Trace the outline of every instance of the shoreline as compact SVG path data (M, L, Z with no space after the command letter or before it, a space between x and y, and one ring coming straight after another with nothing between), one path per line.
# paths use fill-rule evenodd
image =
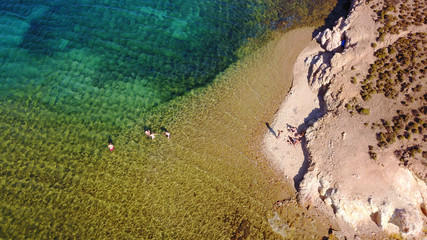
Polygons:
M287 129L290 126L298 128L298 132L306 131L313 122L323 115L318 97L318 93L312 90L308 83L307 77L310 69L310 65L305 63L306 58L321 50L320 46L313 40L312 40L299 55L294 63L293 72L293 79L292 86L283 102L276 113L273 121L270 127L274 130L275 134L270 131L266 133L263 140L264 150L268 158L272 163L292 186L297 190L299 185L308 169L308 153L305 148L306 143L305 140L300 144L293 146L285 142L290 134ZM278 129L283 131L277 139L277 133Z
M382 39L378 37L378 30L384 25L377 16L378 10L386 11L386 3L380 0L369 2L353 0L348 17L337 20L333 29L327 29L317 35L299 55L294 65L292 87L277 111L273 121L264 135L263 148L265 154L273 166L295 189L300 206L320 211L321 215L334 221L336 226L330 228L336 237L356 239L365 238L383 239L393 235L411 238L422 238L426 236L427 216L426 212L427 186L425 181L427 169L420 164L423 160L415 155L399 157L400 152L410 149L412 145L424 150L425 138L404 139L402 135L387 141L388 145L384 146L379 144L378 136L388 129L386 123L395 119L395 113L411 113L419 118L418 109L425 99L418 97L416 89L402 91L391 98L383 92L393 90L393 85L383 89L381 83L384 79L369 74L375 74L371 67L376 64L389 74L392 82L395 76L383 66L388 60L394 64L386 63L394 70L404 67L407 72L422 66L414 61L405 65L396 60L397 55L389 50L386 57L380 58L377 52L391 49L398 39L423 40L417 47L425 46L425 35L414 33L426 33L426 24L414 25L400 31L387 33L387 37ZM301 144L292 146L285 141L293 135L286 130L291 127L296 127L299 132L307 132ZM411 71L414 76L409 82L404 77L402 86L412 83L420 88L425 84L425 76L422 70L418 76L416 71ZM369 85L378 91L371 91L372 99L364 97L363 92ZM392 132L404 134L395 122ZM404 100L413 94L416 98L408 104ZM423 55L414 53L415 57L424 61ZM413 134L422 134L422 129L418 128ZM407 49L402 49L397 54L403 54ZM278 138L278 130L283 131ZM384 59L381 65L379 59ZM402 158L407 161L402 164ZM406 126L405 131L411 130Z
M275 233L302 238L327 234L328 226L324 224L324 219L318 220L312 213L313 218L305 218L307 211L296 204L286 207L286 213L274 208L274 202L286 198L294 198L294 191L290 185L283 186L280 175L271 168L271 164L262 153L261 143L264 135L265 122L271 120L278 106L291 87L294 63L302 49L310 43L313 28L300 28L281 34L253 54L236 63L219 76L210 88L203 89L179 103L184 107L181 114L175 118L172 140L166 144L161 152L171 152L173 156L180 153L172 148L175 139L191 139L191 142L179 142L179 150L183 147L187 149L202 149L207 158L202 161L198 159L191 159L198 167L214 172L226 182L231 182L253 199L260 197L259 201L264 205L266 211L264 216L273 221L277 211L280 222L278 226L273 227L274 223L269 223ZM212 156L221 156L212 166ZM217 165L229 166L222 169L213 169ZM282 227L288 227L288 232L281 232ZM189 163L190 159L186 159L185 164ZM192 106L190 109L184 106ZM168 129L172 126L166 125Z

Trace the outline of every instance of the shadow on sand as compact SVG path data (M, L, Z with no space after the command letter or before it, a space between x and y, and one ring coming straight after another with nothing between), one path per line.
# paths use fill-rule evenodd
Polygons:
M264 123L266 124L266 126L268 129L274 136L275 137L277 138L276 131L275 133L274 128L273 130L268 122Z
M326 104L323 97L326 89L324 88L319 89L317 96L319 104L319 108L315 108L309 113L307 117L304 118L304 123L300 124L297 128L299 133L305 132L310 127L327 112ZM303 163L300 168L297 175L296 174L293 179L295 188L298 192L300 184L308 170L310 158L309 150L308 150L306 137L305 136L302 138L301 147L304 155L304 159Z

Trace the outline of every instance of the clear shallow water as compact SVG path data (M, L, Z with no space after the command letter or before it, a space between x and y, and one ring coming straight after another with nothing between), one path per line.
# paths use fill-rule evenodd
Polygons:
M3 1L0 7L1 11L0 26L2 31L1 54L5 62L2 68L2 96L21 98L31 97L30 101L35 101L55 111L74 116L85 113L80 119L94 118L90 121L108 122L117 127L122 128L140 116L141 112L209 82L232 62L236 60L235 51L247 38L260 32L262 28L254 26L255 14L263 7L247 0L229 4L225 1L123 1L119 3L112 1L54 1L50 3L43 1L29 1L19 4L14 1Z
M1 1L0 6L0 149L0 207L1 215L0 236L7 238L93 237L98 238L175 238L196 239L202 236L207 239L274 236L267 223L266 214L270 201L282 191L268 188L268 176L257 168L257 148L246 140L254 136L254 124L258 124L263 115L259 109L269 105L275 95L262 85L253 88L257 81L239 78L237 87L225 80L202 90L191 90L211 82L215 76L236 60L235 51L251 37L265 30L261 24L264 5L249 1L230 2L224 1L126 1L118 3L114 1L54 1L47 3L43 1ZM160 136L154 141L144 138L143 130L148 127L159 133L165 127L174 134L170 142ZM109 136L113 139L117 149L111 154L106 147ZM271 96L270 102L262 98Z

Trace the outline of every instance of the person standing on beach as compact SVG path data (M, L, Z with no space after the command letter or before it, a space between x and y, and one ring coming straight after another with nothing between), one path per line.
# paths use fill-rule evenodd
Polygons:
M283 131L284 130L279 130L278 129L276 138L278 139L280 136L280 135Z

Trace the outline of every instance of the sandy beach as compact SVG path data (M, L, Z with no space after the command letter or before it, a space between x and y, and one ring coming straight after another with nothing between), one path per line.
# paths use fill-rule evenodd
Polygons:
M307 154L302 144L290 145L287 141L293 134L287 130L291 127L296 127L299 132L304 132L315 120L319 118L322 114L318 97L318 93L312 90L309 85L307 79L309 67L304 60L308 57L321 50L319 46L315 41L311 41L298 57L294 65L293 72L293 85L286 98L281 105L271 126L273 132L269 131L265 136L264 142L267 153L272 160L276 168L290 181L293 186L297 189L299 184L307 170L308 162ZM283 131L278 137L278 131Z

